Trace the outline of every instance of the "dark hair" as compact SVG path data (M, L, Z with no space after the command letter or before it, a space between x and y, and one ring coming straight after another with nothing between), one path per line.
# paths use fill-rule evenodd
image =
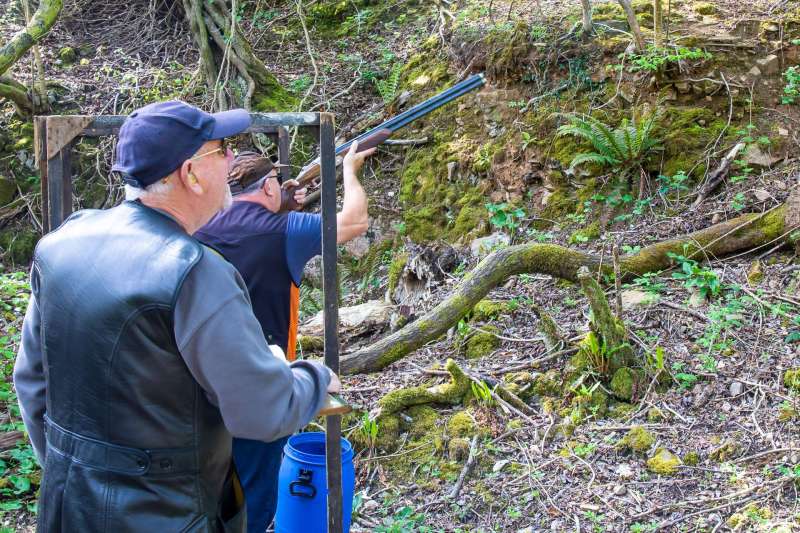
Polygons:
M243 189L239 194L247 194L257 192L263 188L265 183L268 178L267 176L263 176Z

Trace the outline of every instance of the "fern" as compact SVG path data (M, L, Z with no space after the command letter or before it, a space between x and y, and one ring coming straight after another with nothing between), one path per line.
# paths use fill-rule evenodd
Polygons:
M565 116L570 122L558 128L557 133L560 136L570 135L584 139L592 145L593 151L575 155L570 165L570 170L587 163L611 167L622 172L627 173L640 167L642 163L652 150L658 147L660 141L653 137L653 129L657 118L655 114L640 121L624 119L616 129L589 115L580 115L572 114Z
M401 71L403 66L401 63L395 63L386 78L382 80L375 79L376 87L383 100L385 105L389 105L395 98L399 84Z

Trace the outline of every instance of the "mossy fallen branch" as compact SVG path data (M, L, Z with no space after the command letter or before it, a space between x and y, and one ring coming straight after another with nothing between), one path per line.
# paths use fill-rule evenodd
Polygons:
M490 290L506 281L509 277L525 273L540 273L576 282L579 268L583 266L594 272L601 270L604 274L613 275L613 267L608 260L604 264L599 257L554 244L522 244L496 251L485 258L474 270L467 274L450 296L422 317L371 345L346 356L341 361L341 372L348 374L378 371L442 335L468 313ZM701 259L717 258L787 239L785 220L786 206L782 205L764 213L744 215L685 236L660 242L643 248L639 252L620 258L620 270L623 280L647 273L667 269L670 265L669 252Z

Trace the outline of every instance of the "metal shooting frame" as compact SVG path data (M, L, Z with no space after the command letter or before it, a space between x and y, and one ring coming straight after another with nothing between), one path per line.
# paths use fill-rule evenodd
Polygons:
M325 364L335 372L339 372L338 309L336 222L336 176L333 114L327 113L251 113L251 124L246 133L263 133L277 140L280 163L289 164L289 139L287 127L309 128L319 141L321 169L322 236ZM118 115L107 116L38 116L34 118L35 155L41 178L43 232L46 233L58 227L72 212L72 149L81 137L116 136L126 117ZM339 533L343 532L342 511L341 415L326 416L326 460L328 495L328 533ZM281 169L282 178L290 178L290 167Z

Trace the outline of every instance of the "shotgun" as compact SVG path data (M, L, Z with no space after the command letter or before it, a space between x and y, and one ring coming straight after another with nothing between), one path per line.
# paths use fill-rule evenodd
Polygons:
M394 132L440 107L484 85L485 81L484 75L480 72L420 103L347 142L336 147L337 165L341 163L341 158L349 149L354 140L359 140L359 152L380 145L390 137ZM318 157L299 171L296 179L300 187L309 186L320 173L320 162ZM293 210L300 207L294 199L294 191L296 187L288 187L282 191L281 211ZM302 207L311 206L319 197L319 192L314 192L306 197Z

